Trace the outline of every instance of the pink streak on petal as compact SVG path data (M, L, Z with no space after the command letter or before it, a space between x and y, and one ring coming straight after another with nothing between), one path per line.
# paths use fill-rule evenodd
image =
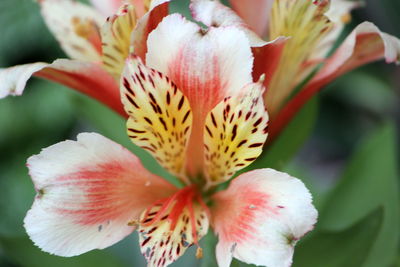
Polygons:
M122 116L127 118L127 115L123 109L120 98L118 85L114 78L99 65L91 63L65 60L58 60L52 64L33 74L38 77L44 78L64 85L87 95L101 102Z
M176 58L170 63L170 67L168 72L170 77L182 91L185 96L189 99L193 114L193 127L191 132L191 136L189 140L187 153L188 157L187 164L187 168L190 175L195 176L202 171L204 147L203 140L205 119L209 111L224 98L224 89L226 86L220 78L220 71L217 56L214 55L210 60L209 69L198 71L203 71L203 75L194 75L194 66L192 65L192 57L196 57L195 51L185 51L182 49Z
M139 219L140 214L149 206L156 201L174 194L177 188L167 182L160 177L150 173L141 164L140 160L129 151L121 146L102 136L94 133L85 133L78 135L77 141L64 141L44 149L37 155L28 158L28 168L38 194L24 221L26 230L33 242L43 250L61 256L71 256L78 255L93 249L107 247L117 242L133 231L136 228L128 223Z
M220 238L225 240L228 242L242 243L248 240L257 238L254 225L257 225L257 213L262 212L277 214L278 211L276 207L269 207L268 201L269 195L263 193L252 189L250 185L247 187L241 188L241 192L245 192L246 197L243 195L238 195L238 198L231 199L233 198L222 193L216 195L214 199L218 203L217 207L213 210L214 220L219 222L215 229L221 237ZM236 221L230 221L234 217Z

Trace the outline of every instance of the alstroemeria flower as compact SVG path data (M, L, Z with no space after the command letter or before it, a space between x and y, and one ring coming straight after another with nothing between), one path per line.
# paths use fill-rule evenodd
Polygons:
M63 50L72 59L58 59L51 64L41 62L17 66L0 70L0 99L9 95L21 95L29 78L33 75L57 82L79 91L103 103L122 115L125 115L120 100L118 82L126 59L133 45L137 54L144 58L147 49L146 44L147 36L168 13L168 0L143 1L133 0L90 0L97 9L73 0L39 0L43 17L48 27L60 44Z
M267 89L265 96L266 105L271 117L271 135L275 136L310 98L324 86L339 76L361 65L384 58L388 63L398 61L400 52L400 40L379 30L376 26L369 22L365 22L357 26L333 54L329 54L337 40L344 26L351 19L350 12L353 8L359 6L359 2L348 0L260 0L230 0L233 9L237 14L217 1L201 0L192 0L192 12L194 17L207 25L240 27L247 35L252 44L255 58L253 77L257 77L264 72L267 76L264 83ZM299 93L295 90L306 81ZM310 80L306 79L316 71L315 75Z
M219 267L229 267L233 257L245 262L271 267L290 267L296 241L313 228L317 215L309 192L301 181L284 173L269 169L261 169L242 174L234 179L226 190L214 193L208 189L230 179L235 172L247 166L259 156L268 133L268 116L264 106L262 78L254 83L251 75L253 60L248 39L242 31L234 27L204 29L176 14L166 17L149 36L145 63L137 56L132 55L127 60L121 80L121 95L125 110L129 114L127 132L133 143L149 151L159 163L184 183L185 188L177 188L143 168L139 160L127 150L102 136L92 133L79 134L77 141L65 141L45 149L28 160L28 166L38 194L32 207L25 219L25 228L35 244L45 251L62 256L74 256L96 248L106 248L138 229L141 250L148 262L148 266L166 266L180 257L190 245L197 245L211 225L219 240L215 251ZM202 254L198 248L198 257Z

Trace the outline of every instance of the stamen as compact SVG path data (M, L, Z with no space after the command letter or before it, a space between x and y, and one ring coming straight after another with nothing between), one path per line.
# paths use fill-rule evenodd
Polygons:
M139 234L142 253L143 253L151 266L164 266L176 260L187 248L193 245L198 246L196 255L198 258L202 256L202 250L199 246L199 239L207 233L208 227L208 208L201 199L201 197L194 186L189 186L180 190L171 197L157 201L152 207L148 209L142 214L139 225Z

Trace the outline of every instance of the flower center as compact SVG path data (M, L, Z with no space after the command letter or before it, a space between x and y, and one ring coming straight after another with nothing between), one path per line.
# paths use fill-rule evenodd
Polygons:
M157 201L149 208L143 212L139 222L139 234L141 250L148 262L153 262L155 266L164 266L163 263L171 262L184 253L187 248L193 245L198 246L197 253L198 258L202 256L202 251L198 244L199 239L207 233L208 227L208 209L194 185L182 189L170 197Z

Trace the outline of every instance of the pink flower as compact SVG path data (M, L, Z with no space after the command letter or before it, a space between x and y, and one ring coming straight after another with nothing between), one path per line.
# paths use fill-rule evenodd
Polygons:
M215 251L219 267L229 266L233 257L245 262L271 267L291 266L295 242L312 229L317 217L310 194L301 181L284 173L269 169L261 169L242 174L235 178L227 189L216 192L215 187L232 178L235 172L247 166L259 156L268 134L268 118L263 99L263 76L255 83L252 77L253 59L248 39L242 31L235 27L211 27L206 30L176 14L166 17L149 36L145 61L133 55L128 58L121 79L121 96L125 110L128 114L127 132L133 143L149 151L161 165L185 184L184 188L178 188L144 169L139 160L125 148L95 133L81 133L76 141L65 141L45 149L28 160L28 166L38 194L32 207L25 219L25 228L35 244L45 251L62 256L73 256L98 248L106 248L138 229L141 250L148 262L148 266L167 266L178 258L191 245L199 246L199 241L212 226L219 240ZM198 257L203 252L198 248Z
M216 1L202 0L192 0L192 12L194 17L207 25L227 27L234 26L241 28L247 35L253 47L254 61L253 78L265 73L266 77L264 84L267 89L265 95L266 105L271 117L270 138L275 138L291 119L308 100L323 87L341 75L361 65L384 58L388 63L399 61L400 47L400 40L388 34L382 32L373 24L369 22L360 23L354 30L332 54L329 53L332 49L344 27L351 19L350 12L353 8L360 6L360 2L347 0L252 0L245 1L239 0L230 0L233 10Z
M125 60L129 53L131 45L134 45L136 54L144 58L147 49L146 44L148 35L168 12L168 0L161 0L153 1L150 7L148 1L128 0L121 6L122 0L91 0L96 9L81 3L71 0L39 0L43 17L48 27L58 41L65 52L71 59L58 59L50 64L41 62L17 66L0 70L0 99L9 95L21 95L29 78L33 75L57 82L79 91L103 103L121 115L125 115L120 101L118 85L119 77L122 71ZM105 18L116 12L116 15Z

